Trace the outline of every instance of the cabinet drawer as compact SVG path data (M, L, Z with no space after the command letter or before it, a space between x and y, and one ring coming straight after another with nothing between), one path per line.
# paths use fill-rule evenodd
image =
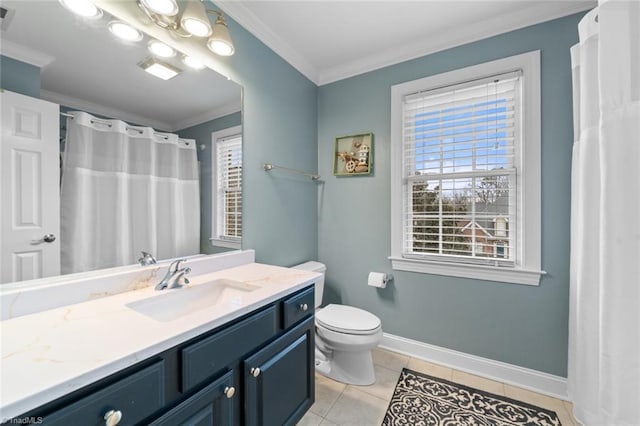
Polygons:
M311 288L284 300L283 303L283 326L285 329L312 314L314 310L314 287Z
M164 406L165 402L164 383L164 362L160 361L83 398L49 415L43 416L43 424L50 425L96 425L105 423L104 415L111 410L120 411L122 415L120 426L136 424Z
M233 404L232 399L236 391L234 387L233 376L233 371L230 371L209 385L162 416L149 424L149 426L218 425L229 425L233 424Z
M259 346L277 333L278 327L275 307L271 306L267 309L217 333L181 350L182 366L182 388L183 392L209 378L250 351Z

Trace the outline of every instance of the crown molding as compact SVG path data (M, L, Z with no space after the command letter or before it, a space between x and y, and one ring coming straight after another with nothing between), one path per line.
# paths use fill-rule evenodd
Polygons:
M318 69L301 54L293 48L285 41L273 32L270 27L266 24L255 14L239 1L229 1L222 0L215 3L223 12L229 16L257 38L307 78L317 85L319 80L318 77Z
M45 90L40 90L40 96L42 99L75 109L81 110L90 113L95 114L112 119L122 120L132 124L152 127L156 130L165 131L171 131L172 127L170 123L164 122L135 114L128 113L114 108L108 107L84 100L61 94Z
M316 84L320 86L372 71L461 45L583 11L597 6L597 1L563 2L553 2L554 8L551 12L545 2L507 14L462 27L436 38L418 40L413 43L354 60L337 66L320 69L316 68L301 54L279 37L256 15L240 2L236 1L223 0L215 2L217 6L300 72Z
M324 85L375 70L425 56L434 53L526 27L559 18L590 9L598 5L596 1L578 3L574 2L559 3L551 13L545 4L537 4L510 14L497 16L493 19L481 21L458 29L440 37L427 40L420 40L400 48L365 57L337 66L324 69L320 71L318 85Z
M0 54L22 62L30 64L40 68L44 68L56 59L52 56L34 49L26 47L17 43L5 39L4 38L0 44Z

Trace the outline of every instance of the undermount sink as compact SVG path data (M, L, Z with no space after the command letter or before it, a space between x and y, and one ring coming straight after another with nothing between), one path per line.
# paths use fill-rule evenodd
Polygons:
M126 305L128 308L159 321L171 321L217 304L224 304L241 305L243 296L262 287L226 279L219 279L210 282L183 288L167 290L162 290L160 295L132 302Z

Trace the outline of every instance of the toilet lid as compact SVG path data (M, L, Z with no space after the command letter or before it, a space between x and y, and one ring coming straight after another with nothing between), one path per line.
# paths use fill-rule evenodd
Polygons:
M318 324L330 330L352 334L368 334L374 331L380 327L381 323L380 319L376 316L367 311L357 308L349 306L334 304L330 304L316 313L316 320Z

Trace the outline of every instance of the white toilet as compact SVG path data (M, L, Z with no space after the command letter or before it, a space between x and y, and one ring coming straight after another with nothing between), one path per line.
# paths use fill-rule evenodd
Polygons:
M344 383L358 385L369 385L375 383L375 377L371 350L378 345L382 336L381 322L378 317L367 311L346 305L330 304L323 308L318 309L321 305L324 287L324 275L327 267L322 263L310 261L293 267L293 268L322 273L323 277L315 283L315 318L316 334L315 338L316 346L316 371L330 378Z

